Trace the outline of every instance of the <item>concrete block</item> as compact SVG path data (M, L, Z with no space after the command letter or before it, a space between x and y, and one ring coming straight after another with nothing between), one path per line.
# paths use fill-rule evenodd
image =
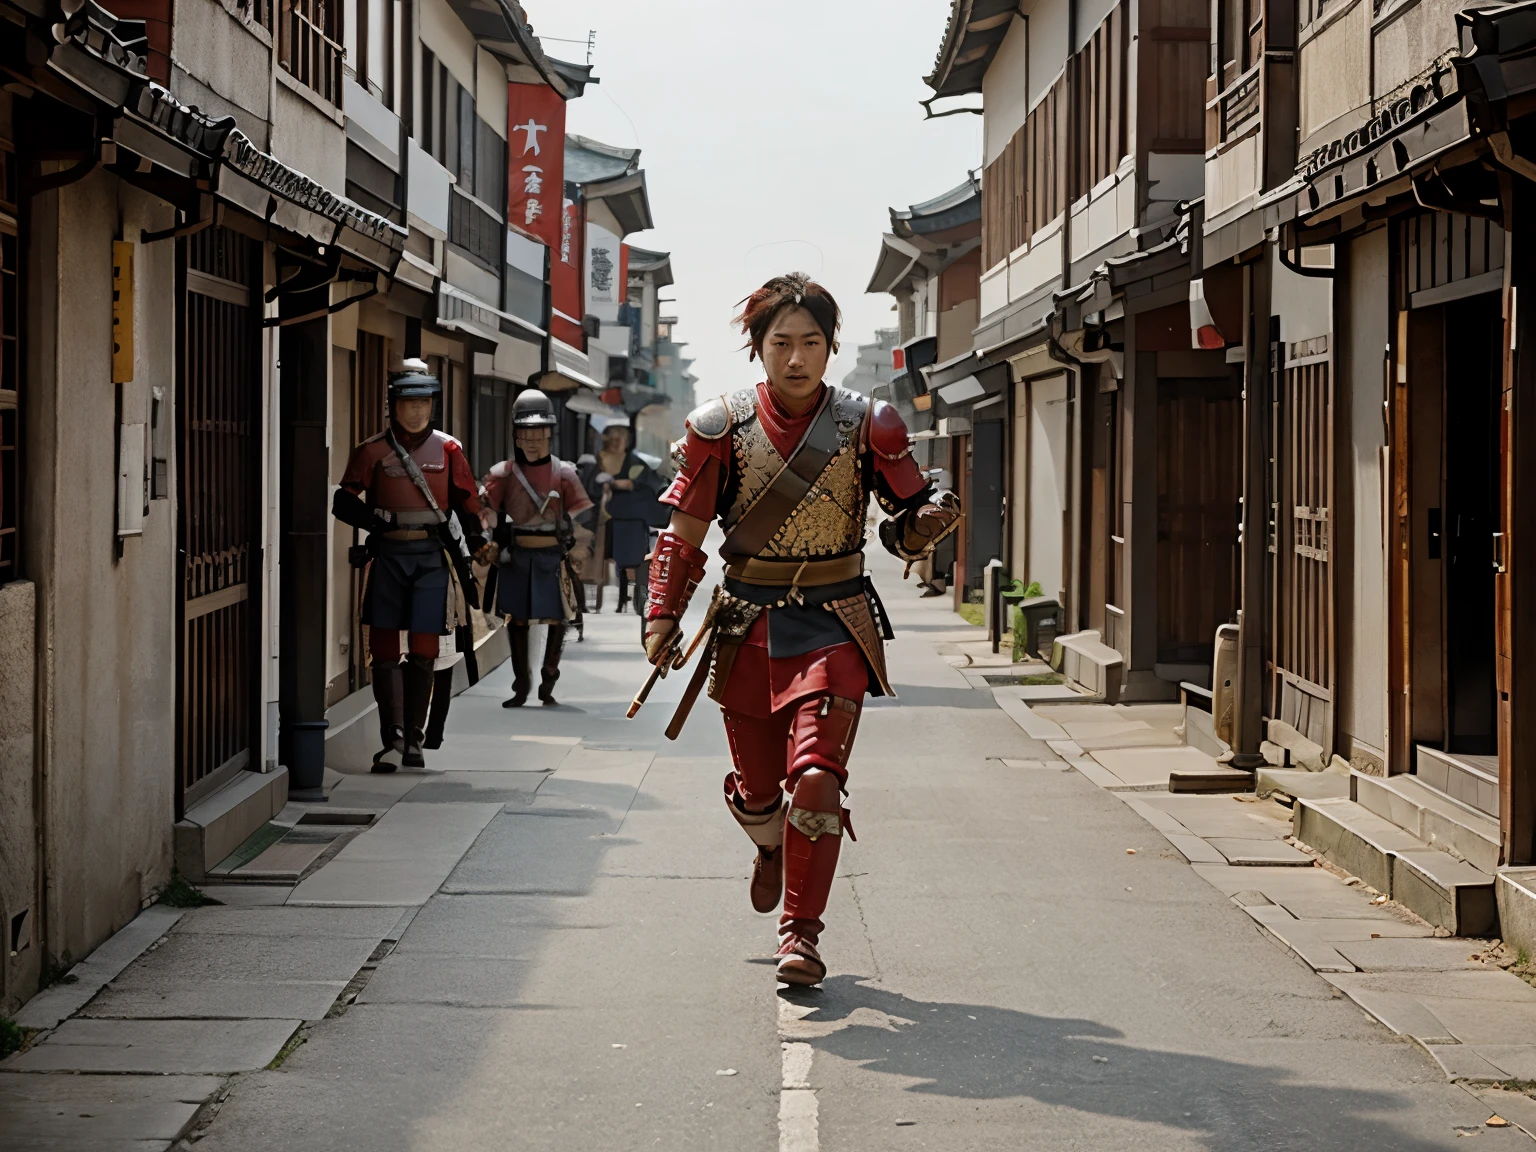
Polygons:
M1268 767L1257 770L1256 789L1260 797L1279 794L1296 799L1349 798L1350 787L1348 778L1330 771L1322 773L1312 773L1302 769Z
M1513 867L1499 870L1495 876L1495 892L1501 937L1507 944L1516 949L1525 949L1528 955L1536 958L1536 868Z
M1285 768L1290 766L1290 760L1288 750L1283 747L1265 739L1260 744L1260 752L1266 763L1273 767Z
M1468 864L1454 859L1446 853L1429 848L1393 852L1391 896L1431 923L1443 927L1459 936L1488 936L1498 933L1498 913L1492 877Z
M1393 873L1391 856L1394 851L1412 851L1423 849L1423 843L1405 831L1348 799L1297 800L1293 817L1294 834L1299 840L1315 849L1326 859L1382 893L1392 894Z
M1300 733L1293 727L1280 721L1270 720L1267 726L1267 736L1269 741L1287 749L1293 764L1311 771L1321 771L1325 765L1327 757L1323 748Z
M1104 644L1099 632L1090 630L1056 638L1053 645L1052 666L1070 679L1080 683L1109 704L1118 703L1124 673L1123 658L1118 651Z
M1175 793L1246 793L1254 788L1254 777L1252 773L1218 766L1206 768L1191 770L1181 770L1170 773L1168 781L1168 791Z
M226 786L190 810L174 829L176 864L182 875L194 883L202 880L211 868L224 859L261 826L283 809L288 797L288 770L281 767L272 773L241 772Z
M12 1070L31 1072L136 1073L147 1074L229 1074L263 1068L273 1060L300 1025L300 1020L135 1020L75 1019L66 1021L47 1038L10 1063Z

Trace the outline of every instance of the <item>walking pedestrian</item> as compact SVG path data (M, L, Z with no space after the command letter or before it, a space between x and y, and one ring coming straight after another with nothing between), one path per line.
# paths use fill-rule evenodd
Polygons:
M531 688L530 627L535 623L548 625L537 698L546 706L556 705L554 690L568 622L575 619L581 602L578 569L590 547L591 533L572 519L593 506L572 464L551 455L552 434L556 421L549 396L537 389L526 389L514 400L514 458L497 463L483 480L488 517L494 525L499 561L495 611L510 618L509 637L514 677L512 696L502 703L507 708L523 707Z
M771 280L747 299L738 320L769 378L755 387L710 401L693 411L674 455L679 471L662 499L676 510L652 557L647 653L653 664L679 661L678 622L704 573L703 541L712 519L724 528L725 581L714 591L709 617L710 637L690 691L710 672L710 697L721 705L734 767L723 782L727 809L757 847L750 893L754 909L771 913L782 899L776 978L788 984L816 985L827 973L817 947L844 830L854 834L842 798L848 787L848 762L865 694L892 695L882 647L890 628L863 563L868 498L873 494L889 517L879 528L884 546L911 564L921 559L960 522L954 495L933 489L911 459L907 429L894 407L822 382L828 359L837 349L839 308L826 289L797 273Z
M399 766L425 768L423 748L441 636L468 623L468 608L478 603L469 561L473 554L489 560L491 547L480 535L465 535L457 513L477 527L481 505L472 471L458 440L431 427L435 400L442 388L421 360L407 361L389 383L389 422L384 432L363 442L352 453L332 505L335 518L366 532L366 579L361 622L368 626L373 689L380 718L381 749L374 757L372 771L388 774ZM401 633L409 635L402 652Z

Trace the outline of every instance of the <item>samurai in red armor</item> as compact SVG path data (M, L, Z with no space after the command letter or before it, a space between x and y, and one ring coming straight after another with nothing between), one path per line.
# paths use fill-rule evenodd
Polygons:
M755 387L707 402L689 415L685 437L674 448L677 476L661 499L675 510L651 557L647 652L653 664L679 661L678 622L704 573L703 541L712 520L724 530L725 581L714 591L706 627L710 696L722 708L734 769L723 782L727 809L757 847L750 892L754 909L771 913L783 899L776 975L782 983L813 985L827 973L817 948L843 835L854 834L843 801L848 786L848 763L865 694L892 695L882 646L892 633L864 566L867 504L872 494L888 516L879 531L885 547L909 563L925 557L958 523L960 511L953 494L935 491L911 458L906 424L892 406L822 382L837 342L839 308L827 290L798 274L773 279L748 298L738 320L769 377Z
M333 515L344 524L366 531L367 575L361 622L368 626L373 689L378 708L382 749L374 758L373 772L393 772L399 766L424 768L423 750L440 636L468 622L467 608L478 604L469 558L478 551L482 563L494 554L480 534L478 486L458 440L431 427L435 400L442 388L422 361L405 361L405 370L392 378L389 387L390 420L386 431L361 443L353 451L333 502ZM408 634L407 651L402 655L401 633Z

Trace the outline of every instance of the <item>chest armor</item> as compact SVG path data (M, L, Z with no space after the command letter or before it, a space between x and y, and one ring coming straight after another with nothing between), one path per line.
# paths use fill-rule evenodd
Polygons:
M535 477L525 470L524 474L542 501L547 494L553 492L540 514L539 502L532 499L510 464L506 465L506 473L502 488L502 507L515 527L522 529L547 528L554 530L561 518L564 506L561 481L563 470L568 466L552 456L548 482L543 491Z
M388 443L380 438L375 441L378 462L373 470L368 502L371 506L397 512L429 510L427 502ZM410 453L423 475L440 509L449 508L449 484L446 448L447 439L442 433L434 431L425 441Z
M868 404L864 396L836 387L830 400L838 432L839 448L800 503L759 555L771 559L810 559L836 556L859 550L864 544L867 495L858 437ZM744 390L727 399L732 425L733 481L725 523L729 526L736 524L786 464L757 417L755 390Z

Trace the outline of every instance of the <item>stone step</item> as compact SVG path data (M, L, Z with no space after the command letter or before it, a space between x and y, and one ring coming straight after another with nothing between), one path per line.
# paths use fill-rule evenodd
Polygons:
M1528 957L1536 957L1536 868L1524 867L1509 867L1497 872L1495 890L1502 938L1517 954L1523 949Z
M1485 873L1491 874L1498 868L1500 851L1500 831L1498 823L1481 813L1458 803L1411 776L1404 775L1382 778L1355 773L1351 779L1355 800L1369 810L1399 826L1430 846L1451 851Z
M1479 810L1496 822L1499 815L1499 801L1497 757L1471 756L1446 753L1437 749L1420 745L1415 748L1415 772L1422 783L1469 807Z
M1322 771L1328 762L1323 748L1290 725L1278 720L1270 720L1266 726L1267 742L1286 749L1289 755L1289 764L1312 771Z
M1294 799L1350 798L1350 781L1348 775L1327 771L1316 773L1301 769L1266 766L1257 771L1257 790L1260 796L1276 794Z
M1297 799L1292 822L1297 839L1317 851L1320 856L1414 911L1419 916L1458 935L1488 935L1498 931L1493 876L1428 845L1399 826L1358 803L1344 798Z

